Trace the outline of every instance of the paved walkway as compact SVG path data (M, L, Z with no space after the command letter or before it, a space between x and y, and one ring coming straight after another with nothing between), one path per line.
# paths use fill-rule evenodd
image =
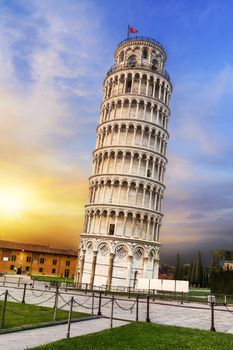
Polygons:
M62 339L66 337L67 329L67 325L57 325L59 326L54 326L37 329L6 334L0 335L0 350L22 350L56 341ZM89 320L80 322L72 323L70 337L80 336L86 334L93 333L101 331L110 327L110 320L108 319L101 318L99 319ZM122 321L114 321L113 327L118 327L123 325L127 323Z
M209 330L211 325L211 310L209 305L198 303L189 303L185 302L182 306L179 301L164 301L156 300L150 300L150 320L155 323ZM66 305L73 295L75 302L74 307L74 311L78 311L82 312L91 313L92 306L95 315L98 311L99 297L99 293L95 293L94 301L91 294L78 291L71 291L65 292L64 289L59 297L59 307L64 307L67 311L70 305ZM26 292L26 303L37 304L41 303L42 306L54 307L54 289L50 290L44 291L44 284L38 283L36 287L42 290L34 290L29 287ZM126 320L136 320L136 305L135 298L130 298L124 297L118 297L114 304L114 318L120 318ZM215 306L215 327L217 332L222 332L233 333L233 307ZM72 324L72 329L71 336L83 334L87 333L96 332L102 329L109 328L110 320L102 319L83 322L82 323ZM38 339L44 339L40 334L45 333L53 334L52 329L59 329L55 327L61 327L62 331L55 331L55 335L60 334L59 338L45 338L45 342L47 342L66 337L66 326L55 326L54 328L29 331L23 333L19 333L19 338L24 333L27 340L27 334L38 334ZM20 302L23 296L23 289L8 287L0 285L0 299L3 300L4 296L2 293L7 288L9 291L9 300L14 300L13 297ZM112 303L111 296L106 297L102 293L102 315L110 317L111 311L111 307ZM139 321L146 321L146 300L140 300L139 307ZM19 350L22 348L5 346L5 348L2 347L4 339L14 339L18 335L11 334L6 336L4 335L0 336L0 350L3 349L11 350L15 349ZM83 330L83 333L73 333L75 328L79 331ZM121 325L121 322L114 321L115 325ZM104 328L98 328L99 326Z

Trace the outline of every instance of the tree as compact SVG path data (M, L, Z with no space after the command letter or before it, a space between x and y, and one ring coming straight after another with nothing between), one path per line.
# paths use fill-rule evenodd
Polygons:
M192 265L191 276L191 280L190 278L191 285L194 285L195 283L195 278L196 264L196 258L195 258Z
M201 287L202 286L203 278L203 270L202 263L201 252L199 251L196 258L195 275L194 280L195 278L195 282L194 282L197 286Z
M176 259L176 263L174 276L175 280L178 280L180 277L181 269L181 265L180 256L181 255L177 254Z
M187 276L187 279L190 283L191 285L191 277L193 266L193 259L190 263Z

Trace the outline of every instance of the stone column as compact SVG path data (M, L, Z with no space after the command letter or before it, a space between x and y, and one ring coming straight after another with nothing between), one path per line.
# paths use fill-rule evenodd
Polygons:
M142 157L143 156L139 155L139 159L138 168L137 174L139 177L140 174L140 170Z
M151 105L151 109L150 122L152 122L153 121L153 117L154 107L155 106Z
M138 117L139 103L138 101L137 101L136 113L135 118L136 120Z
M139 80L138 89L138 93L140 96L141 88L141 83L142 79L140 75Z
M115 254L114 253L110 253L109 260L108 274L107 277L107 289L110 290L111 288L112 276L113 270L113 266Z
M81 257L80 256L81 260L80 258L81 262L80 273L80 277L79 282L81 286L82 282L83 274L85 262L85 256L86 250L82 250L82 254L83 253Z
M95 272L96 267L97 255L98 251L93 251L93 258L91 272L90 281L89 288L92 289L94 284Z
M143 259L143 278L146 278L147 276L147 266L149 258L146 256L144 256Z
M130 287L131 273L132 264L133 256L131 255L129 255L128 258L127 272L126 283L126 287Z

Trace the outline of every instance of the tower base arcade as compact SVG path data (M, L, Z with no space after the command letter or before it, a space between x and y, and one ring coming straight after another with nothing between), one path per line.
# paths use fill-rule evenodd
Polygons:
M78 281L78 284L86 284L89 288L98 287L110 288L119 287L125 287L137 288L137 282L138 278L158 278L159 260L159 244L154 242L149 242L145 244L145 241L125 239L119 239L103 236L102 237L88 234L88 238L84 233L81 237L80 260L80 272Z

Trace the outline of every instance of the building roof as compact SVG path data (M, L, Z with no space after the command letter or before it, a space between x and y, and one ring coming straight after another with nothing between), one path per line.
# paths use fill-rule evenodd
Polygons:
M25 243L16 242L0 240L0 248L8 249L23 250L33 252L43 253L47 253L65 255L75 256L79 255L77 250L72 250L55 248L51 247L48 245L41 245Z

